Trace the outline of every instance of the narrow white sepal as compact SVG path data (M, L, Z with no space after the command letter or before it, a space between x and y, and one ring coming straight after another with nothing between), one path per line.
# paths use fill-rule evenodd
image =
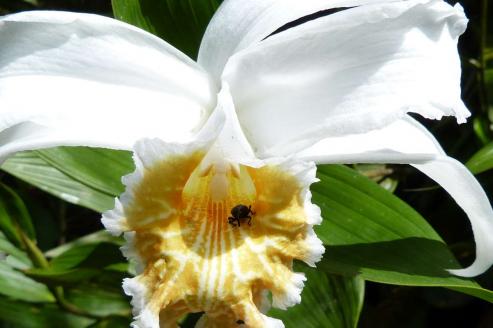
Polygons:
M476 244L476 259L470 266L464 269L455 270L447 270L451 273L459 276L470 277L478 275L486 271L493 263L493 210L486 194L476 179L464 165L453 158L443 156L423 164L412 164L418 169L442 186L454 199L469 217Z

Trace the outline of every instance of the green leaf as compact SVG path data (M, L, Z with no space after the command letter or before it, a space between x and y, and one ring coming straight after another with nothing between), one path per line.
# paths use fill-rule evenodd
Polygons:
M6 208L9 213L10 217L15 220L16 223L29 238L35 240L36 236L35 230L28 210L23 201L16 192L4 184L0 183L0 196L2 200L6 203Z
M58 327L84 328L95 322L95 320L70 314L60 310L53 305L35 307L30 304L0 298L0 320L3 322L11 323L14 328L35 328Z
M105 268L100 274L92 279L91 282L100 285L102 285L108 288L116 289L120 290L122 287L122 280L126 278L130 275L126 272L117 271L111 270Z
M67 251L56 257L50 262L50 269L61 271L77 267L92 268L103 268L111 264L126 262L121 253L119 247L116 245L108 243L95 243L93 244L85 244L70 248Z
M39 6L39 2L36 0L22 0L22 1L32 5L35 6Z
M19 249L10 242L0 230L0 251L8 255L6 260L8 264L17 268L27 268L33 266L31 261L26 253ZM10 264L13 258L16 265Z
M109 195L119 195L124 191L124 187L121 181L121 177L133 171L134 167L130 152L106 149L82 147L59 147L36 151L36 154L52 166L75 180L84 184L91 188Z
M73 248L85 245L103 243L108 243L113 244L119 246L123 246L124 242L123 237L117 237L113 236L106 231L105 230L101 230L74 240L70 242L57 247L46 252L45 253L46 256L52 258L59 256L63 253Z
M54 287L61 285L69 285L83 281L87 281L101 273L101 270L96 269L92 268L80 268L61 270L57 270L50 268L36 268L25 271L26 275L35 280L40 282Z
M109 317L111 318L106 318L88 327L89 328L128 328L130 325L131 320L129 319L124 318L120 317Z
M13 219L12 219L8 210L8 204L4 200L0 198L0 229L5 235L8 239L17 246L21 246L22 242L21 237L17 229Z
M493 141L485 146L472 156L466 164L466 165L472 173L477 174L481 173L493 168Z
M26 276L22 273L12 268L3 262L0 262L0 294L11 297L15 299L31 302L53 302L54 298L46 286L35 281Z
M195 59L198 53L199 45L208 23L222 0L161 0L157 1L153 0L112 0L112 5L115 18L139 27L152 33L160 37L192 58Z
M72 304L92 315L101 317L112 316L120 316L129 317L131 314L131 310L128 298L123 295L121 291L112 291L98 285L84 285L69 289L66 293L66 299Z
M482 288L473 280L450 275L445 269L459 268L460 266L443 241L432 228L416 211L392 194L353 170L343 166L319 166L318 175L321 181L312 187L314 202L321 207L324 223L315 230L326 246L324 259L316 266L326 271L348 275L360 274L366 280L391 284L415 286L439 286L454 289L493 302L493 292Z
M356 328L358 322L364 299L364 280L357 276L349 277L328 274L316 269L304 266L302 270L306 273L307 280L301 296L301 303L285 311L276 309L272 309L268 314L282 320L287 328L296 328L300 327L315 328L321 327ZM301 266L297 266L296 271L299 271Z
M19 153L9 159L3 164L2 169L10 174L39 188L68 202L80 205L101 212L113 208L114 202L114 196L99 191L89 187L83 183L72 178L49 164L36 153L32 152L27 152Z
M14 190L2 183L0 183L0 228L4 233L7 238L18 246L23 246L21 232L25 235L34 240L36 236L35 230L29 213L23 201Z
M483 145L484 145L490 142L491 138L490 121L487 117L481 116L477 116L472 119L473 125L473 129L477 138L480 140Z
M488 98L488 109L489 113L490 121L492 120L493 110L493 66L493 62L489 65L489 68L485 69L484 74L485 82L485 86ZM490 60L491 62L491 57Z
M86 281L102 273L102 270L111 265L125 262L118 245L101 242L103 243L81 244L70 248L53 259L50 263L49 267L45 268L37 268L26 271L26 274L36 280L50 285L65 284L71 284L82 281Z

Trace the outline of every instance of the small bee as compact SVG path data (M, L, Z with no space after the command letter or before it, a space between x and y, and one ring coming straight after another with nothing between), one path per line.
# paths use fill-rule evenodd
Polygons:
M236 226L235 221L237 222L238 227L240 227L240 221L244 219L248 219L248 224L250 227L252 218L251 215L255 215L255 214L251 209L251 205L247 207L246 205L239 204L232 208L231 213L232 216L228 218L228 223L232 225L234 227Z
M246 323L242 320L240 319L235 322L239 325L243 325Z

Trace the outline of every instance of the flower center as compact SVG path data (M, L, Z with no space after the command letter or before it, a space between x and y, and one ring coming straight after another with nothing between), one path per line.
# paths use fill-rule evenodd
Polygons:
M205 220L210 223L214 223L220 234L229 228L228 223L231 227L240 226L247 218L249 226L251 223L250 209L255 206L256 193L256 189L248 171L244 166L236 165L222 161L209 166L205 170L200 166L193 172L184 187L182 194L182 202L184 206L183 215L187 217L192 221L196 221L199 223Z
M296 258L311 263L319 259L322 247L314 235L305 207L304 190L315 177L300 179L305 173L303 166L283 166L267 165L257 168L236 164L210 151L205 155L202 151L177 153L171 148L168 155L161 160L145 166L144 170L134 174L129 194L121 198L124 208L124 229L131 232L131 252L140 262L139 275L128 282L126 290L135 297L143 289L142 299L146 313L153 317L158 317L162 326L174 325L181 316L189 312L206 312L205 326L213 326L213 322L220 322L225 327L236 327L238 321L245 322L246 327L264 327L266 319L260 311L263 307L267 290L271 292L274 305L283 308L299 302L299 294L305 277L291 271L292 260Z

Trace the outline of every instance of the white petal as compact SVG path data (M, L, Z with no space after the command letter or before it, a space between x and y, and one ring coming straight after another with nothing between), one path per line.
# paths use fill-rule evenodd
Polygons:
M215 97L208 76L195 63L159 38L122 22L96 15L44 11L21 13L0 18L0 43L2 47L0 54L0 158L19 150L62 145L86 145L130 149L137 138L158 137L168 141L185 140L193 135L203 124L215 105Z
M326 139L296 155L302 160L313 160L319 163L392 163L411 164L434 180L444 188L467 214L471 223L476 243L476 260L470 267L460 270L448 270L452 273L461 276L473 276L483 273L493 264L493 211L485 192L471 173L459 162L447 156L433 136L422 126L408 116L405 120L398 121L382 129L358 135L354 135Z
M271 37L257 45L239 52L230 59L223 73L223 79L229 83L239 118L245 133L258 155L262 157L278 152L277 148L288 149L292 152L308 146L326 137L359 133L382 127L404 116L406 112L416 112L428 118L440 118L444 115L455 115L461 123L469 114L460 98L460 62L456 47L458 36L464 31L467 20L461 10L450 6L442 1L413 0L400 2L357 7L309 22Z
M407 115L405 118L397 121L381 129L373 130L366 133L335 137L330 137L322 140L310 147L296 154L297 157L307 161L313 161L319 164L342 163L394 163L398 164L417 163L421 163L433 159L439 155L445 155L441 147L435 139L426 128Z
M197 61L218 79L229 57L236 52L260 41L284 25L301 17L324 10L341 7L349 7L373 3L393 2L401 0L313 0L308 1L290 0L225 0L215 14L209 24L202 40Z
M465 269L457 270L448 270L453 274L466 277L470 277L478 275L486 271L493 263L493 210L487 196L479 183L466 167L456 160L449 157L440 157L424 164L417 164L413 165L441 185L454 199L458 204L467 214L470 220L476 244L476 258L473 264Z
M256 161L255 155L242 130L239 122L231 96L228 85L224 84L218 95L218 104L215 110L224 113L225 119L224 126L215 145L221 150L220 156L232 163L250 164L256 166L252 164Z

